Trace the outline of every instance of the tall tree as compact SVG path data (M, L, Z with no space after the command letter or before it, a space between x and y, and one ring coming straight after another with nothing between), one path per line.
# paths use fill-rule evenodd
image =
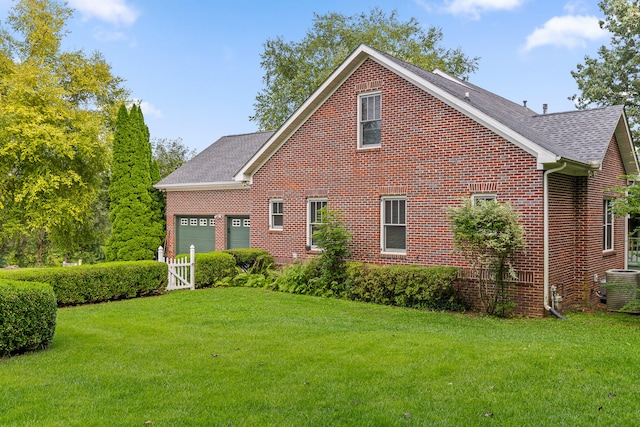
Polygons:
M573 96L569 99L574 100L577 107L582 109L594 105L602 106L611 105L625 105L636 146L640 144L640 0L603 0L598 4L606 17L600 21L600 27L611 33L610 45L599 47L597 59L586 56L584 64L578 64L576 70L571 72L582 94Z
M122 86L122 79L112 75L110 66L98 52L88 56L82 51L61 52L61 42L66 33L65 24L72 15L72 10L51 0L21 0L13 6L0 30L0 168L0 217L14 225L12 235L7 234L7 228L0 229L0 249L11 250L35 246L37 264L42 264L49 242L63 251L79 246L85 231L83 224L90 220L90 214L109 164L110 124L115 104L127 98L128 93Z
M315 14L312 27L300 42L286 42L280 37L264 42L264 51L261 55L261 65L265 72L263 77L264 89L258 93L254 105L255 113L250 119L258 123L261 129L276 129L300 106L358 45L363 43L425 69L439 68L458 76L463 77L476 70L479 57L470 58L459 49L445 49L440 44L444 36L439 28L431 27L425 32L421 24L414 18L404 22L399 21L395 11L388 16L377 7L367 13L349 16L337 13Z
M180 138L176 139L158 138L154 138L152 141L153 158L158 163L160 178L164 178L181 166L195 155L196 151L185 146Z
M113 157L109 190L110 204L110 218L112 225L112 237L107 241L106 254L108 260L132 260L153 259L158 247L163 241L164 225L157 210L157 200L152 187L152 162L148 128L146 127L141 109L134 104L129 111L123 103L118 112L113 147Z

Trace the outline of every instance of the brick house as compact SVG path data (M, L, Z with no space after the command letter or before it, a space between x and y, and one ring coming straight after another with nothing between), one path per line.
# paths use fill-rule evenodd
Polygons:
M189 252L189 245L194 244L198 252L204 252L249 246L250 214L249 188L246 184L232 180L235 173L248 161L274 132L260 132L251 134L224 136L154 186L166 192L166 219L167 229L165 247L168 256L172 257L178 254Z
M626 268L626 219L612 217L607 209L612 195L606 189L627 183L622 174L637 174L638 167L624 110L621 106L543 115L438 70L431 73L364 45L359 47L276 132L270 135L256 134L265 139L235 172L233 202L223 200L226 190L203 190L174 181L173 189L160 182L157 187L167 191L167 221L169 234L181 214L213 215L238 209L251 217L250 246L266 249L282 264L318 253L311 236L319 209L325 205L342 210L353 237L353 258L377 264L465 265L458 255L452 252L452 236L447 217L448 207L460 205L463 199L481 200L492 199L508 202L520 213L528 246L515 262L518 275L515 299L520 313L540 317L549 309L551 286L555 286L565 305L594 301L599 282L609 268ZM200 165L205 168L219 167L219 159L212 162ZM183 167L193 170L197 158Z

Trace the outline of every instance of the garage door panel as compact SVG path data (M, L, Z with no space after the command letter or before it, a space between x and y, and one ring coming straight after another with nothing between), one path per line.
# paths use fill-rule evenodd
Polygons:
M206 252L210 252L215 250L215 221L213 217L182 216L176 218L176 254L188 254L191 243L195 246L197 252L201 253Z

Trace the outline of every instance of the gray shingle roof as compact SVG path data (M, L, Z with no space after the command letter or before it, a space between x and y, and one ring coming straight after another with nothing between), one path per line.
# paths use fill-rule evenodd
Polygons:
M623 112L623 106L615 106L548 114L539 114L527 108L477 86L440 71L430 72L379 51L382 55L457 98L462 100L536 144L564 158L582 163L599 162L603 160L607 148Z
M155 185L160 188L167 186L186 184L196 184L233 182L234 175L259 149L274 132L269 131L246 134L223 136L204 150Z

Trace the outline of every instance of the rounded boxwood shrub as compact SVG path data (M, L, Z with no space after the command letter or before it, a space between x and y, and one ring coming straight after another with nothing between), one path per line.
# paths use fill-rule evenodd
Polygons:
M53 338L56 324L57 306L56 298L51 286L43 283L10 281L6 280L0 280L0 357L48 347Z
M236 260L233 255L223 252L209 252L205 253L195 253L195 288L211 287L221 282L226 278L228 279L234 277L237 273L236 268ZM178 255L177 259L188 259L189 255Z
M223 252L225 252L232 255L236 260L236 264L244 273L263 274L274 268L274 258L268 253L270 252L261 249L247 248L239 248L237 249L230 249Z

